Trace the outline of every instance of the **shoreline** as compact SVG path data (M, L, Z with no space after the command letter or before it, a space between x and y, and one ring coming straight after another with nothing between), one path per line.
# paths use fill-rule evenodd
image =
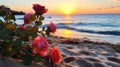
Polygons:
M119 50L118 52L120 53L120 45L119 43L116 44L108 42L103 42L99 41L91 40L87 38L77 39L79 38L69 38L58 36L50 36L52 37L48 37L48 41L51 45L52 44L51 39L55 40L56 41L52 41L55 43L66 44L85 44L83 43L87 44L91 44L100 45L105 45L109 46L114 49L117 50L115 49ZM54 38L55 38L56 39L54 39ZM49 40L50 40L50 41L49 42Z
M84 32L77 32L72 30L64 29L58 29L56 33L52 35L56 36L66 38L81 39L87 39L93 41L100 42L104 42L114 44L120 44L119 38L115 38L118 36L112 36L111 38L111 35L106 35L96 34L92 34Z
M120 45L119 43L114 44L116 43L114 43L101 41L91 40L93 39L89 39L86 37L78 39L80 38L68 38L70 37L66 38L68 37L56 36L50 36L54 38L65 39L69 41L73 42L73 43L70 44L75 44L76 42L76 44L81 43L87 43L98 44L111 45L109 46L116 45ZM69 42L67 43L66 41L67 44L69 44L71 43ZM49 37L48 36L48 38L49 38ZM63 42L63 44L64 44L64 43Z

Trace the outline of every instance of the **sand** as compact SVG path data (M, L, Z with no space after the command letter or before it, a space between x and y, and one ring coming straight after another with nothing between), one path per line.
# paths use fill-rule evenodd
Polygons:
M61 64L56 66L53 66L46 63L41 63L41 62L36 64L32 64L28 66L23 65L19 62L13 59L9 59L11 58L4 60L0 60L0 67L120 67L120 44L113 44L104 42L100 42L90 41L90 40L86 38L82 39L78 39L66 38L54 36L55 37L49 37L48 40L50 44L50 47L57 46L60 50L62 54L63 58L62 58L63 60Z
M63 62L60 67L120 67L120 44L113 44L105 42L98 42L92 41L86 38L82 39L74 39L70 38L56 37L52 38L54 37L52 37L47 39L49 40L47 41L51 42L51 46L57 45L62 53L63 57Z

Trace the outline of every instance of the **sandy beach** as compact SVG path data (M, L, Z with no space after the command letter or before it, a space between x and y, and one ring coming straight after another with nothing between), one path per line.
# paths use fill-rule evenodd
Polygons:
M85 38L86 39L82 39L66 38L61 37L53 36L48 38L47 39L50 44L50 47L56 46L57 44L57 46L60 50L62 54L63 58L61 59L63 60L61 64L57 66L54 67L120 67L120 44L114 44L103 42L99 42L91 41ZM7 59L5 60L0 60L0 67L53 67L46 63L40 63L42 62L35 64L34 63L28 66L25 66L13 59Z
M57 45L61 51L63 56L63 62L62 66L59 67L120 67L120 45L118 44L113 44L105 42L99 42L91 41L85 38L86 39L74 39L68 38L56 37L52 38L54 37L50 38L49 37L48 41L51 42L51 46Z

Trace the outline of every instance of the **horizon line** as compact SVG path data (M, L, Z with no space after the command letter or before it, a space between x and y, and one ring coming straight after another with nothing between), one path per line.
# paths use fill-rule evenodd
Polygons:
M105 14L120 14L120 13L85 13L81 14L83 13L73 14L57 14L49 13L44 14L47 15L51 15L49 14L56 15L81 15L79 14L83 15L87 14L86 15L88 14L89 16L91 14L95 15L102 14L100 15Z

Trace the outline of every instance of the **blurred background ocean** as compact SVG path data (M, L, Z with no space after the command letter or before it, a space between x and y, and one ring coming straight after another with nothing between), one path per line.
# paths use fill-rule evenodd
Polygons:
M42 26L39 27L42 27L50 23L50 22L54 22L57 26L58 30L57 31L54 35L70 38L79 38L79 39L83 38L87 38L91 40L100 41L115 43L120 43L120 14L90 14L86 15L88 14L72 15L58 15L46 14L45 16L44 14L45 20L43 22ZM16 23L19 24L23 24L23 19L20 19L24 17L23 15L17 15L15 16L17 19Z

